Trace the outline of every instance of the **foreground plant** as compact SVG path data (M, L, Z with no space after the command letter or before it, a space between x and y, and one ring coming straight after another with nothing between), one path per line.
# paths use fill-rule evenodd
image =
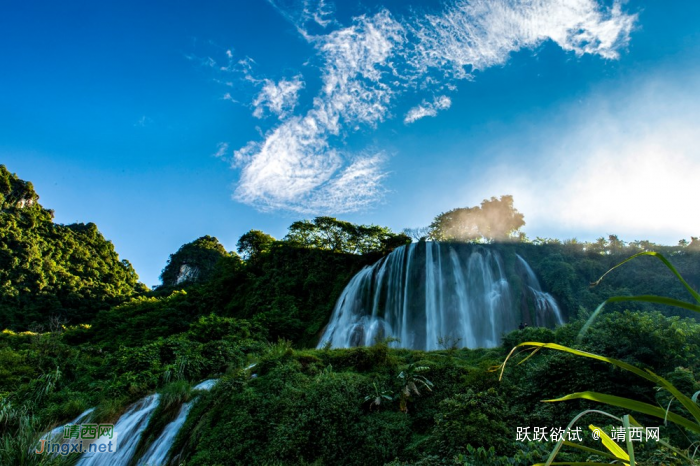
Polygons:
M400 410L405 413L408 411L408 401L410 401L412 395L420 396L420 392L417 386L421 386L429 391L432 391L433 383L420 373L430 371L429 366L418 366L412 363L411 363L402 370L397 377L401 380L402 386L399 394L400 404Z
M366 396L364 399L364 403L370 402L369 406L370 412L375 405L378 409L382 404L384 402L391 402L393 399L390 391L386 390L380 390L376 382L373 382L374 393Z
M671 422L688 431L700 434L700 409L696 402L700 391L689 397L682 393L668 381L649 370L644 370L622 361L552 343L530 342L523 342L513 348L501 365L492 370L500 370L500 379L511 356L520 348L531 350L530 354L517 364L522 364L543 348L551 349L608 363L636 375L653 383L660 388L669 392L674 399L685 409L682 415L670 411L671 403L665 408L622 397L590 391L573 393L556 399L542 401L547 402L557 402L578 399L586 399L655 417ZM600 410L586 410L575 417L566 428L565 434L557 443L545 463L539 463L535 466L546 465L588 465L592 466L613 463L587 462L553 462L557 455L564 445L609 459L615 464L636 465L634 450L630 434L632 428L642 429L646 435L647 430L630 415L625 415L621 418ZM590 317L579 334L579 338L584 334L608 302L637 301L668 305L694 311L700 313L700 296L683 278L680 274L664 256L655 252L641 252L614 266L591 285L598 285L608 273L629 261L644 255L655 257L671 270L690 293L696 302L687 302L665 297L650 295L612 297L603 302ZM596 433L607 451L593 449L566 440L569 431L580 418L591 413L602 414L621 422L625 430L625 446L621 446L600 429L592 425L588 427ZM659 443L690 464L697 464L694 458L695 454L689 455L659 439Z

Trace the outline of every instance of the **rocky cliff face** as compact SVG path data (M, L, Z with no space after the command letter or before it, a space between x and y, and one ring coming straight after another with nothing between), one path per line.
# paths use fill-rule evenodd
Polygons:
M170 287L185 285L205 281L210 277L216 264L220 258L236 254L227 252L215 237L204 236L192 242L184 245L175 253L171 255L161 275L163 286Z
M200 274L198 267L193 267L187 264L182 264L179 271L178 276L177 274L176 284L179 285L186 282L192 282L196 281Z

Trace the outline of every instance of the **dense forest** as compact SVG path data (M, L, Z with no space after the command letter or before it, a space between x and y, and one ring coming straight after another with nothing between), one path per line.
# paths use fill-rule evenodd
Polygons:
M215 237L205 236L182 246L164 265L160 286L149 291L93 224L57 225L30 185L0 165L0 327L5 329L0 335L0 464L75 464L78 455L54 456L31 453L42 432L70 421L92 406L93 422L115 422L131 403L156 392L161 399L139 441L133 465L187 401L194 403L171 448L174 464L200 465L255 464L528 465L545 461L557 442L551 438L521 437L518 428L563 428L584 409L601 409L601 403L588 398L548 404L541 401L594 390L683 413L674 393L601 360L583 359L563 351L543 350L522 364L508 363L502 374L497 370L513 347L523 342L553 343L612 358L656 373L689 398L699 390L700 326L692 309L629 300L609 305L584 333L580 333L593 311L610 296L657 295L685 302L692 298L679 278L654 257L640 257L611 272L597 286L590 286L614 266L635 253L655 251L666 257L693 289L700 289L700 244L696 238L666 247L639 240L628 244L611 234L592 243L541 238L530 241L519 229L526 223L509 196L487 200L478 207L456 209L438 216L430 227L397 233L377 225L358 225L328 217L294 222L281 240L253 228L239 239L236 252L226 250ZM551 329L528 327L503 335L501 346L485 349L445 344L443 350L427 352L396 348L390 337L367 347L314 349L338 297L355 274L412 241L476 242L499 251L506 261L518 254L528 261L544 288L556 298L569 323ZM635 444L636 464L687 464L699 439L700 429L682 428L649 412L633 414L642 425L660 427L662 441ZM610 463L610 457L567 445L556 461ZM602 415L591 415L582 425L594 423L609 432L619 424ZM192 388L204 379L219 379L212 391L197 391ZM604 406L614 416L624 416L630 409ZM601 450L600 443L587 438L580 446Z

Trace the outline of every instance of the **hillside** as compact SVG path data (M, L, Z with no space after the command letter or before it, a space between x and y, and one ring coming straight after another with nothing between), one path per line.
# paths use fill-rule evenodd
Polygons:
M104 238L94 223L62 225L53 222L53 212L42 207L31 183L21 180L0 164L0 327L18 330L35 329L54 329L65 323L82 323L90 321L96 314L146 290L138 281L138 276L129 262L119 258L112 243Z
M74 419L89 409L92 422L115 422L137 401L153 407L151 419L129 433L140 439L122 465L144 458L173 421L181 417L182 427L162 448L163 459L169 451L174 464L423 465L529 465L545 459L555 442L520 438L518 427L561 428L584 409L601 407L589 399L547 404L540 401L593 389L666 407L671 399L668 392L600 361L583 360L566 353L545 351L520 366L509 362L500 381L497 368L516 344L526 341L551 342L598 353L656 372L688 396L700 389L695 375L700 369L700 328L691 311L634 302L611 304L582 337L578 335L593 310L610 295L654 294L688 300L689 294L669 270L652 257L640 257L610 274L596 287L589 286L611 267L642 248L640 244L516 243L481 244L473 250L499 252L507 276L518 254L530 264L543 288L554 295L569 323L552 329L529 327L502 335L502 344L490 349L462 349L448 343L438 352L394 348L390 339L376 341L371 347L314 349L340 294L355 274L405 245L408 238L381 227L356 225L326 217L291 224L289 235L280 241L254 229L241 238L238 254L226 251L216 238L205 236L180 247L163 267L162 286L148 292L138 284L136 274L92 224L62 226L52 222L51 212L42 208L31 185L2 169L2 303L0 319L9 328L0 334L0 464L74 464L78 456L26 455L44 431ZM663 253L696 290L700 282L700 255L688 246L647 246ZM697 436L642 413L634 417L649 426L661 426L662 438L684 450ZM648 444L638 451L637 465L685 464L659 444ZM568 449L558 460L583 461L591 455ZM609 418L593 416L586 421L614 428ZM211 391L194 389L201 381L217 379ZM627 411L610 406L605 408L619 417ZM458 247L467 255L473 245Z

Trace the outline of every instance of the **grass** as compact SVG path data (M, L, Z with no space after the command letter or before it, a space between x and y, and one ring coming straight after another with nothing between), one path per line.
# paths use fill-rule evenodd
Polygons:
M681 393L673 384L649 370L644 370L622 361L552 343L530 342L523 342L514 347L501 365L492 370L500 370L502 378L508 360L520 349L531 351L519 364L522 364L542 349L550 349L571 354L576 356L605 362L654 383L658 388L667 391L679 405L683 406L682 414L671 411L671 402L666 408L622 397L590 391L573 393L562 397L543 401L548 403L584 399L663 419L664 423L670 422L692 433L700 434L700 408L696 402L700 391L691 396ZM567 465L594 466L604 464L623 464L629 466L636 466L634 446L630 439L630 429L634 427L646 429L629 414L619 417L601 410L587 410L578 414L566 428L567 433L581 417L594 413L610 417L621 423L625 427L626 440L624 445L618 444L600 429L591 424L588 429L599 434L601 443L605 450L592 449L575 443L566 441L564 435L557 443L545 463L539 463L534 466ZM700 294L691 287L669 261L661 254L654 252L644 252L634 255L611 268L591 285L596 286L611 272L624 264L641 256L651 256L660 260L681 282L696 302L687 302L655 295L626 296L612 297L603 302L590 317L579 333L579 338L583 335L608 303L626 301L639 301L666 305L690 310L700 313ZM610 460L614 463L602 463L597 461L575 462L554 462L564 444ZM659 441L674 456L682 458L689 465L699 464L694 455L698 448L691 454L690 449L682 451L666 442Z

